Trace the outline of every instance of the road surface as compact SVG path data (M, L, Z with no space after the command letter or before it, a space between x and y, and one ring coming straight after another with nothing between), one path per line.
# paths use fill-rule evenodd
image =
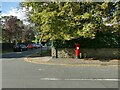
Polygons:
M118 66L79 66L68 66L50 65L44 65L31 63L24 61L24 58L27 56L40 50L41 49L37 49L35 50L20 52L13 52L8 54L4 54L2 60L2 88L118 88Z

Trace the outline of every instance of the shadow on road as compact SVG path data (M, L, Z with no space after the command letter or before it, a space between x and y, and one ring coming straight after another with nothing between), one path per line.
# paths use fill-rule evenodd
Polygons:
M51 52L50 48L44 47L45 48L40 48L26 51L19 52L15 52L3 53L0 58L9 58L7 59L12 58L21 58L29 56L34 57L40 57L47 56L51 56Z
M0 56L3 58L22 58L35 53L41 50L39 49L35 49L26 51L18 52L13 52L5 53Z

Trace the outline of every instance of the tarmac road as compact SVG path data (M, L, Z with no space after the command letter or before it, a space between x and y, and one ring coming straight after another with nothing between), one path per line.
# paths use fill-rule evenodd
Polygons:
M23 53L13 52L8 54L4 54L2 60L2 88L118 88L118 67L116 66L94 66L85 66L73 67L67 66L51 65L37 64L26 62L24 60L25 57L40 50L41 49L36 49L36 50L21 52Z
M38 51L40 51L40 48L36 49L30 50L19 52L11 52L3 54L2 53L2 58L20 58L25 57L29 55L33 54ZM42 48L44 50L47 48L44 48L46 47Z

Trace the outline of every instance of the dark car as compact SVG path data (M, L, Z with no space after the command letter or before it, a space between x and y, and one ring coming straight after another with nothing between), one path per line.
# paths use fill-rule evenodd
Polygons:
M18 44L14 46L13 49L15 51L23 51L27 50L27 46L23 44Z

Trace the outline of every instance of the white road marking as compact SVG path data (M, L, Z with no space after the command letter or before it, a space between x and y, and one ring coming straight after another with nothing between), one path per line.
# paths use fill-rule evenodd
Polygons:
M23 52L17 52L15 53L20 53L21 54Z
M63 79L55 78L42 78L39 80L61 80Z
M42 78L39 80L49 80L47 81L52 80L59 80L72 81L120 81L120 79L66 79L54 78Z
M64 79L67 80L72 80L85 81L85 80L88 81L86 80L93 81L119 81L119 79Z
M38 70L40 71L45 70L40 68Z

